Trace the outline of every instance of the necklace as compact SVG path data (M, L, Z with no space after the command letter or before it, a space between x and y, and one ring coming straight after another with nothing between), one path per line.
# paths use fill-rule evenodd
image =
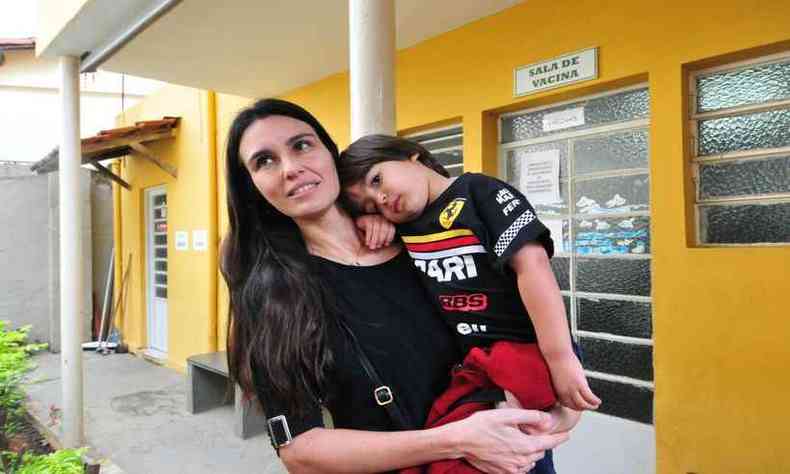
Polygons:
M340 252L324 251L319 250L315 245L309 245L308 250L311 254L315 255L350 266L362 266L360 259L360 254L363 249L364 244L360 243L356 250L357 251L342 252L346 255L340 255Z

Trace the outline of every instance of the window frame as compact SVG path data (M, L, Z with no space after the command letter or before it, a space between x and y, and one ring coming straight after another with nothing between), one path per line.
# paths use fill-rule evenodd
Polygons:
M706 248L741 247L775 247L790 246L790 242L715 243L702 242L703 229L701 208L707 206L731 207L749 204L769 204L790 203L790 193L757 194L745 196L731 196L701 199L700 178L700 168L705 165L762 160L790 156L790 146L775 148L764 148L753 150L743 150L699 156L699 121L717 119L778 110L790 110L790 98L757 104L750 104L724 108L715 111L697 112L698 102L697 82L698 78L746 68L750 66L790 62L790 51L784 52L693 71L688 74L688 126L690 141L690 152L691 176L694 187L694 229L696 246Z
M608 341L650 347L654 356L654 334L647 338L589 331L579 329L578 298L607 300L650 304L651 318L654 312L654 302L651 276L651 294L647 296L579 291L576 287L576 264L577 259L616 260L646 260L652 263L654 256L654 249L645 254L592 255L579 255L575 253L573 223L575 219L586 218L645 217L650 218L650 231L652 240L652 206L649 200L647 210L625 212L584 214L576 212L573 203L574 182L605 178L645 175L652 179L652 158L648 150L648 161L645 168L634 168L586 173L580 177L575 175L575 158L572 149L568 149L568 175L559 182L568 186L568 211L559 215L544 215L544 219L568 221L569 248L562 252L557 252L554 256L568 259L569 290L560 290L561 295L570 299L572 303L569 312L572 338L578 342L581 337L603 341ZM529 107L497 116L497 153L498 177L509 183L507 163L509 151L525 146L635 130L646 130L650 140L652 113L646 117L595 126L581 130L561 131L544 136L502 143L502 120L508 117L533 113L630 91L645 89L650 93L650 87L646 81L633 85L535 107ZM651 381L647 381L633 377L596 371L584 368L585 374L603 381L619 383L650 390L655 394L655 372ZM649 425L655 427L655 416Z
M434 150L430 150L431 153L437 153L457 150L461 152L461 158L460 163L444 166L449 173L454 169L461 168L461 175L464 171L464 160L463 151L464 145L463 143L464 131L462 122L457 122L452 124L425 129L418 132L409 133L402 136L402 137L416 142L422 145L434 141L446 140L452 138L461 137L461 144L442 148ZM418 140L422 136L428 135L447 131L454 130L459 128L459 133L450 134L426 140Z

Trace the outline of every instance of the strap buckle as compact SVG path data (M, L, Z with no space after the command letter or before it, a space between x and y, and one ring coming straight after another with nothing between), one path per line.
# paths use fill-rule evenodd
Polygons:
M285 415L280 415L275 417L267 419L267 425L271 441L275 448L278 449L291 443L292 441L292 437Z
M378 405L383 406L390 404L394 401L394 396L392 390L387 386L382 385L374 389L374 397Z

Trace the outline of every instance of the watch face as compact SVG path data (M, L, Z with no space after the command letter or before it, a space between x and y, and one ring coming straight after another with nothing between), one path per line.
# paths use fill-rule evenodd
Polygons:
M276 445L278 447L286 445L292 440L291 435L285 416L281 415L270 419L268 421L269 430L272 440Z

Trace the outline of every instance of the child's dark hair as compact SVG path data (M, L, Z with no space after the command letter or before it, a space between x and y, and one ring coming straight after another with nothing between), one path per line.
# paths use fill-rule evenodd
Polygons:
M358 139L342 152L338 164L338 171L341 187L347 187L356 184L363 180L371 168L379 163L390 161L405 161L409 159L417 153L419 162L443 176L449 178L450 176L446 169L433 157L429 151L419 144L404 138L380 134L373 134Z

